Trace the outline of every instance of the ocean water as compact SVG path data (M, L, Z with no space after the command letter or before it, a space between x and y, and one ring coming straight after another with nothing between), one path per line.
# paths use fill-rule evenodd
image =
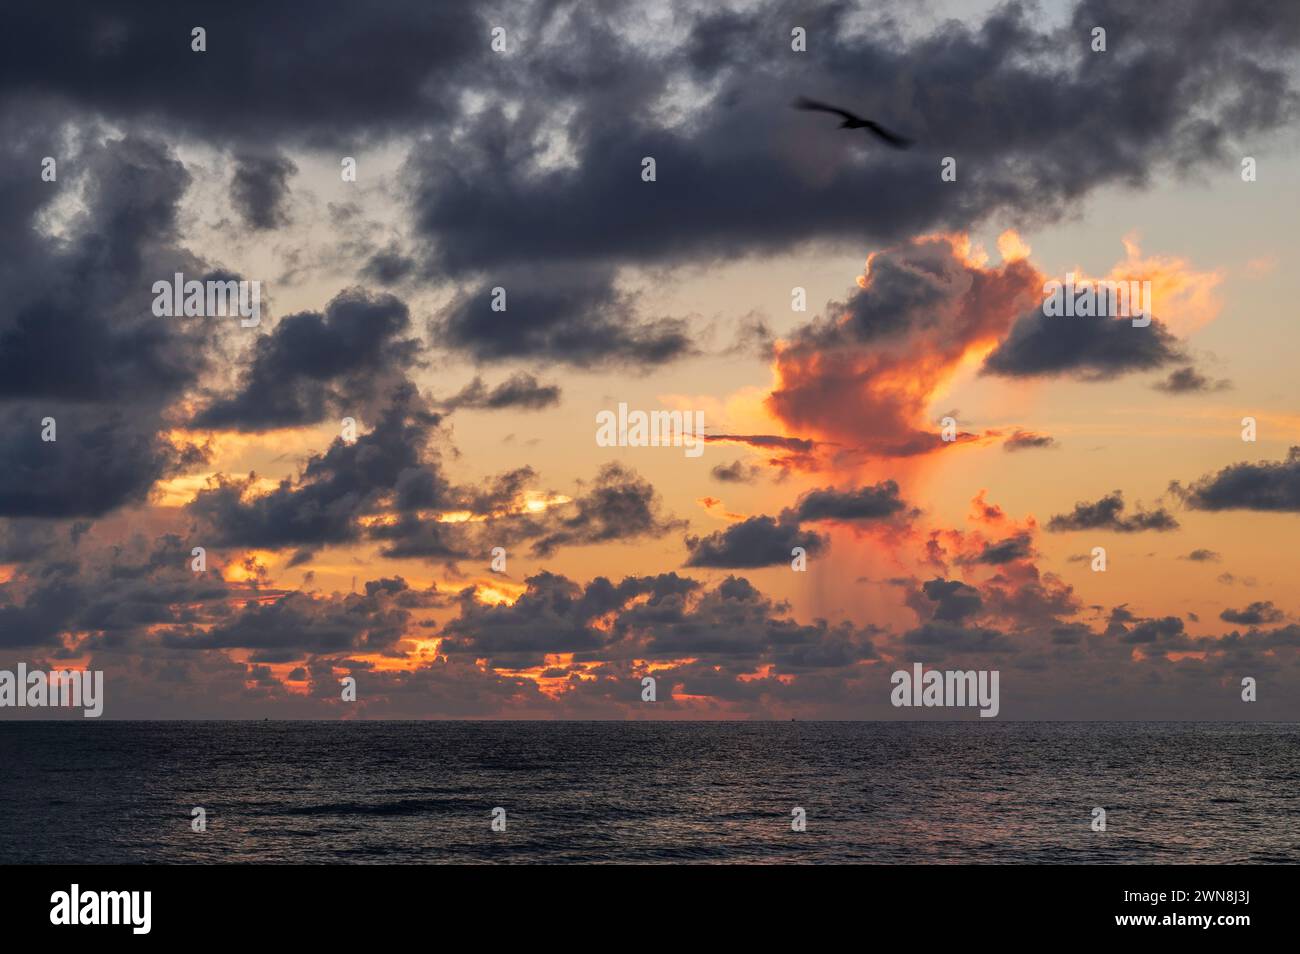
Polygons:
M1300 861L1300 725L1239 723L519 722L0 722L0 863L245 862L294 863L572 862L1171 863ZM207 832L191 832L191 808L206 808ZM1107 831L1091 831L1093 807L1106 809ZM506 809L506 831L491 831L492 809ZM806 832L790 828L795 807L806 809Z

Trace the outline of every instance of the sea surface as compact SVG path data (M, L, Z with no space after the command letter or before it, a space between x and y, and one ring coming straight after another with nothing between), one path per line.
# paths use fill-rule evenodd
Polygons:
M0 863L245 862L288 863L772 863L1137 863L1300 862L1300 725L1224 723L542 722L93 722L0 722ZM206 809L207 831L191 831L191 811ZM1091 830L1095 807L1106 809L1106 832ZM491 830L492 811L505 808L506 831ZM806 810L806 831L791 830L794 808Z

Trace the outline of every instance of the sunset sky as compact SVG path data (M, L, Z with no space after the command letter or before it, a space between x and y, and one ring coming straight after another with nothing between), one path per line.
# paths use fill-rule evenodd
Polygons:
M574 3L380 3L218 4L200 14L163 4L88 2L10 11L0 49L0 667L103 669L106 718L919 718L888 703L895 668L999 669L1002 719L1300 719L1300 384L1297 380L1300 5L1260 0L990 4ZM1151 282L1154 320L1044 317L1043 285L1067 274ZM261 282L262 321L154 315L152 285L175 275ZM596 415L618 407L704 411L706 448L597 446ZM801 94L846 108L916 140L906 151L791 104ZM1258 680L1258 703L1241 701L1242 678ZM357 678L357 702L339 698L346 675ZM657 701L641 701L645 675L657 678Z

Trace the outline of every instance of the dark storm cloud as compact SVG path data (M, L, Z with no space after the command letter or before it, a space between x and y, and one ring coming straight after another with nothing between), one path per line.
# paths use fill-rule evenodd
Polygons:
M540 270L528 269L493 279L457 298L443 312L432 328L437 341L465 350L478 361L489 362L536 357L580 367L656 365L694 353L686 322L673 318L638 319L634 300L616 289L609 271ZM493 310L494 288L505 289L505 310Z
M201 276L207 268L177 245L177 207L191 179L169 148L154 139L135 135L102 141L69 133L58 149L54 132L39 121L20 129L21 115L0 118L0 215L9 225L0 241L0 298L6 305L0 312L0 452L7 464L0 476L0 515L48 517L100 516L124 504L142 501L155 480L202 461L193 449L173 446L165 437L164 410L207 368L214 329L203 322L158 318L151 312L151 283L180 269ZM42 230L40 218L56 199L81 189L86 209L69 220L65 234L56 236ZM41 182L31 147L64 157L56 182ZM44 419L53 417L56 441L41 440Z
M216 486L200 491L186 509L200 522L212 544L276 549L350 542L359 538L358 518L379 512L382 496L417 486L430 498L413 502L431 504L442 498L446 486L436 462L425 453L440 417L424 410L414 391L405 391L382 413L372 432L360 434L354 444L337 437L325 453L310 457L297 480L287 478L269 494L253 495L250 480L222 477Z
M376 0L363 10L344 2L291 2L268 7L246 0L205 6L201 11L161 0L73 0L60 6L57 16L36 6L11 10L0 45L0 91L9 96L35 97L100 114L114 121L149 123L202 137L266 142L300 139L325 144L354 144L362 134L403 130L449 116L459 91L458 82L479 63L490 62L489 30L471 5L410 0ZM207 52L192 51L191 30L205 27Z
M258 230L271 230L288 223L289 178L298 171L296 164L284 156L249 154L242 154L235 157L235 168L230 187L230 197L232 204L248 227Z
M1154 389L1170 394L1205 393L1231 389L1231 382L1226 380L1212 381L1192 366L1188 366L1172 371L1167 378L1153 385Z
M158 419L138 419L129 414L47 401L40 404L20 404L0 411L0 482L0 517L31 517L64 518L80 516L99 517L124 504L143 503L155 481L203 463L203 454L192 447L177 447L160 433ZM57 440L43 441L43 414L53 419Z
M232 618L204 630L179 629L163 634L162 645L175 649L251 649L253 662L285 662L301 659L305 655L356 652L393 654L412 620L411 610L437 605L442 600L435 591L413 591L401 577L391 579L367 582L365 594L322 597L300 592L287 593L271 602L248 601Z
M788 563L793 559L792 548L801 547L809 557L820 553L829 543L828 538L815 532L802 530L797 521L784 516L779 520L761 514L702 537L688 536L685 541L690 554L685 565L695 567L732 568L754 568Z
M190 568L190 546L170 534L149 543L136 536L88 554L81 554L72 540L53 541L44 553L27 561L10 580L0 585L0 646L60 646L65 636L84 637L81 650L102 647L128 648L137 645L151 626L161 624L179 625L220 618L232 588L215 572L194 573Z
M57 647L60 643L60 635L75 621L78 604L87 597L84 590L73 574L57 571L39 581L20 603L11 602L8 583L0 586L0 648L6 649L24 647Z
M490 390L478 376L457 394L441 402L439 406L448 411L459 409L498 410L514 409L525 410L539 410L558 405L560 401L561 389L556 385L541 384L533 375L526 372L518 372Z
M1257 601L1249 604L1245 609L1239 610L1228 608L1220 613L1220 619L1226 622L1247 625L1256 625L1280 622L1284 617L1284 613L1273 605L1272 601Z
M1267 512L1300 512L1300 447L1291 447L1284 461L1262 461L1255 464L1244 462L1231 465L1214 474L1204 476L1184 488L1179 482L1172 482L1170 489L1191 509L1217 511L1240 509Z
M472 591L465 591L460 600L460 615L444 626L442 652L449 654L471 653L517 667L539 664L547 654L574 653L590 658L622 637L613 627L594 625L598 619L619 610L636 597L647 597L648 613L669 604L677 607L700 584L672 573L653 577L628 577L616 585L601 576L582 586L557 573L543 572L526 579L527 591L512 604L484 605L474 598Z
M1294 48L1300 28L1293 12L1261 11L1248 18L1215 0L1183 5L1153 4L1136 13L1081 4L1069 29L1042 27L1036 9L1012 3L999 7L978 27L947 21L925 36L904 39L884 13L864 28L861 8L842 2L798 10L798 22L816 22L816 55L791 56L786 31L771 28L791 17L778 2L744 14L678 11L690 34L684 44L658 52L621 34L600 16L571 18L562 48L542 43L519 49L500 91L538 106L509 111L495 101L453 129L440 129L412 159L415 228L425 243L428 275L491 280L525 264L548 285L563 284L576 265L593 271L590 293L566 307L565 335L551 334L554 308L544 309L537 330L459 311L447 320L450 342L482 360L533 355L587 365L607 352L626 362L662 362L686 353L680 342L628 345L614 340L599 316L623 305L609 295L607 277L622 268L670 267L784 252L811 241L885 243L925 231L966 229L995 212L1011 211L1027 222L1054 220L1099 185L1142 182L1158 171L1224 160L1229 142L1281 128L1297 111L1290 73L1279 60ZM1072 371L1095 377L1160 366L1179 355L1166 330L1155 326L1123 340L1109 328L1078 323L1043 337L1028 324L989 369L1008 374ZM920 147L901 155L844 133L824 117L788 109L793 90L851 106L919 139ZM1103 57L1087 48L1093 24L1122 22L1122 38ZM896 331L897 314L877 309L852 318L872 335ZM959 186L935 187L939 159L959 157ZM665 109L682 98L683 75L699 86L690 105ZM645 157L656 160L656 181L640 178ZM574 331L592 323L591 344ZM559 339L576 342L573 351L557 348Z
M975 652L1009 652L1015 649L1004 633L989 628L964 626L959 624L936 619L925 623L905 633L902 638L903 645L910 649L924 651L932 658L952 654Z
M100 144L84 142L75 162L66 159L57 183L41 183L31 157L17 151L25 140L7 121L4 168L0 173L0 208L8 225L0 284L6 306L0 314L0 401L26 398L139 404L172 398L192 382L204 367L206 331L201 322L160 318L152 314L152 283L179 270L193 271L198 262L177 247L177 207L191 179L169 148L157 140L133 136ZM65 190L74 190L83 185L87 212L72 223L73 234L66 242L39 232L37 217Z
M1065 318L1044 316L1039 310L1029 312L1019 318L1009 334L986 359L982 369L985 373L1009 377L1025 377L1066 374L1093 381L1107 380L1126 373L1154 369L1185 358L1180 344L1157 318L1145 327L1134 327L1129 318Z
M628 577L616 585L601 576L583 586L556 574L542 573L527 579L527 592L511 605L483 606L468 591L461 599L461 615L444 626L444 652L489 658L494 664L521 667L540 664L548 654L575 653L575 661L644 658L702 657L714 661L743 661L743 668L729 671L728 681L765 659L784 672L844 667L875 655L867 632L846 624L831 626L822 620L805 626L787 618L788 607L763 595L746 579L731 576L707 591L698 582L669 573L653 577Z
M271 333L257 338L251 362L245 367L236 393L215 400L196 415L190 427L259 431L314 424L339 414L358 417L376 408L376 401L405 384L404 372L412 366L421 348L417 339L402 337L411 328L407 306L392 295L372 295L355 287L339 294L328 303L324 312L303 312L282 318Z
M876 656L867 633L847 624L831 627L822 619L805 626L784 618L787 608L765 596L746 579L730 576L689 607L679 601L656 610L645 606L633 606L620 616L616 628L647 637L646 650L651 656L668 657L703 656L707 659L770 660L780 672L843 667Z
M48 555L59 545L66 542L75 545L90 525L90 521L75 521L70 527L57 525L42 519L8 518L0 521L0 563L27 563Z
M976 589L960 581L935 578L923 584L921 594L934 605L931 618L940 622L960 623L967 618L979 612L982 606L981 596ZM921 606L920 601L913 601L914 608Z
M1052 532L1091 530L1102 530L1129 533L1151 530L1166 531L1178 529L1179 525L1176 519L1165 509L1146 510L1139 508L1131 515L1126 515L1122 493L1118 490L1093 502L1077 502L1072 513L1052 516L1047 525L1047 529Z
M923 230L968 225L997 207L1051 215L1102 183L1142 181L1156 164L1186 165L1223 155L1229 137L1283 126L1296 105L1287 69L1275 60L1294 46L1300 27L1293 12L1257 10L1251 17L1214 0L1190 4L1151 4L1134 11L1081 3L1068 31L1043 26L1035 8L1010 3L997 9L977 28L948 20L928 35L904 40L883 13L863 29L854 4L826 4L798 13L818 18L815 55L790 55L788 32L771 27L789 18L780 3L747 12L697 15L687 43L660 56L609 30L596 18L575 23L566 39L564 68L544 44L520 51L515 82L520 94L571 108L561 121L572 159L556 168L538 166L541 118L526 108L513 118L491 107L474 118L470 135L443 136L419 157L418 226L434 244L434 267L454 274L526 261L637 263L696 261L785 248L809 239L891 240ZM827 118L788 109L793 90L844 104L915 136L922 146L897 155L840 132ZM684 68L713 95L684 123L654 108ZM935 188L938 157L960 156L960 188ZM1090 29L1101 22L1124 39L1103 56L1088 50ZM641 159L657 160L657 182L640 181ZM811 152L824 159L816 173L802 160Z
M883 520L902 513L908 506L900 497L898 484L890 479L871 486L866 486L850 491L840 491L828 488L809 491L800 497L793 510L797 519L807 521L838 521L845 522Z
M819 554L829 546L829 537L801 526L803 522L830 522L863 525L901 519L915 514L900 497L897 482L888 480L848 491L829 488L814 489L803 494L793 507L783 510L777 518L764 515L755 516L702 537L688 536L685 543L690 553L685 566L731 568L753 568L783 564L792 560L794 547L802 547L808 557Z

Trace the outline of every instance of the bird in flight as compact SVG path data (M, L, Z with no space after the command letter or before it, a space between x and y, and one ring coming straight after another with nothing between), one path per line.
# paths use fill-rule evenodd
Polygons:
M802 97L793 104L795 108L804 110L828 112L844 118L840 128L851 129L867 129L894 148L905 149L912 145L912 141L888 130L871 120L863 118L845 110Z

